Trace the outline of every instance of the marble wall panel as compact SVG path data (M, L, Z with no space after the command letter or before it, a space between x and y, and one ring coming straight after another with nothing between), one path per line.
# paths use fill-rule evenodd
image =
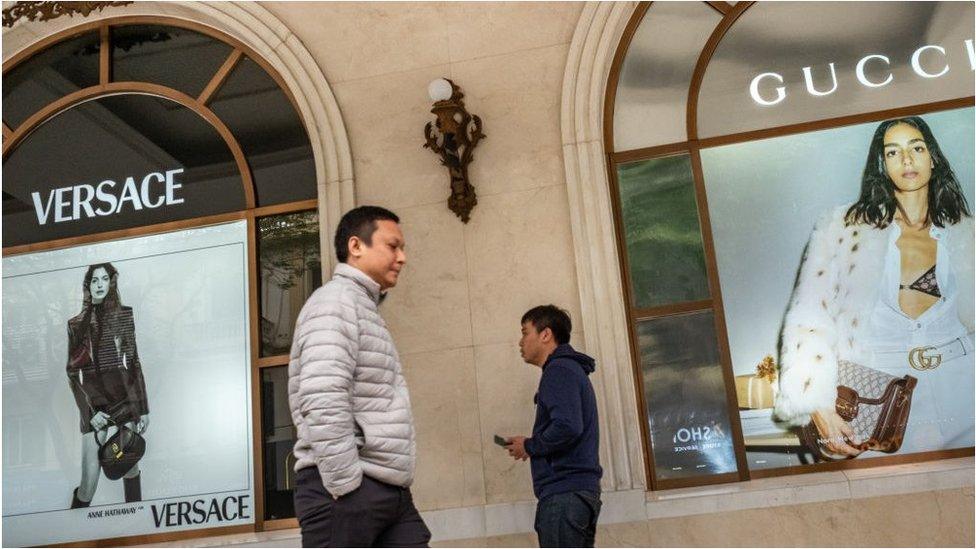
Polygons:
M453 80L464 89L466 108L483 119L486 138L480 142L474 152L474 160L469 167L469 175L480 197L521 190L556 185L565 186L560 127L560 98L568 45L557 45L528 51L523 51L469 61L452 63Z
M452 62L536 49L557 44L569 44L583 6L582 2L453 2L447 7L448 34Z
M442 509L485 504L482 454L485 447L479 421L474 355L470 347L458 349L409 354L401 357L410 395L416 430L417 450L417 466L415 480L412 490L417 507L421 510Z
M568 222L568 205L565 187L555 186L482 198L472 220L465 228L465 246L469 269L473 336L476 345L517 342L520 328L519 321L524 312L536 305L552 303L567 310L577 326L581 328L579 299L570 226Z
M401 354L405 354L470 347L472 343L466 252L464 246L462 224L443 204L396 208L406 242L407 263L401 273L398 285L390 291L381 309Z
M448 4L431 2L263 2L262 5L283 21L294 34L300 37L332 84L357 79L411 70L449 62L448 31L443 23L448 13Z

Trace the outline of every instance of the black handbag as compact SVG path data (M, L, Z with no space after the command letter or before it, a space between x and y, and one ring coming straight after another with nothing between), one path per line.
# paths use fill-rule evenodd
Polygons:
M139 434L125 426L125 422L130 419L128 406L116 406L119 415L112 414L112 421L118 427L115 433L99 445L98 456L101 467L106 477L112 480L116 480L120 478L137 464L145 454L146 446L145 439Z

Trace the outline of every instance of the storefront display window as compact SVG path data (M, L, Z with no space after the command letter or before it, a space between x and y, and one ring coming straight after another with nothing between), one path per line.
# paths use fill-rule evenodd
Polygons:
M692 75L685 83L684 137L664 143L654 123L645 123L647 140L616 138L637 130L619 117L645 108L642 97L659 97L660 121L666 124L669 87L653 74L644 33L655 26L655 5L639 7L617 53L621 79L608 84L608 153L633 344L648 424L649 477L654 488L675 487L674 474L686 477L681 485L713 483L709 464L698 475L674 459L674 443L660 427L725 408L731 440L728 480L840 467L870 459L880 464L971 454L973 443L972 373L972 246L974 111L972 4L951 2L767 3L700 4L714 11L696 21L714 25L697 56L660 46L658 53ZM912 182L932 187L928 226L919 239L930 261L923 267L899 262L905 245L897 236L908 230L899 199ZM868 378L905 402L881 410L884 393L863 381ZM700 262L672 249L678 241L701 251ZM874 208L889 215L869 222L851 212ZM683 203L674 205L675 188L660 182L686 181ZM670 305L647 308L648 295L676 297ZM698 36L700 25L671 26L675 35ZM847 437L822 424L835 418L852 429ZM688 294L689 271L702 286Z
M8 60L4 70L3 213L4 538L17 546L107 540L126 545L136 539L172 539L187 530L227 527L293 527L287 454L295 437L287 407L286 367L294 323L303 302L322 281L316 165L308 132L280 76L249 47L204 25L161 17L129 17L87 23L50 38ZM81 475L91 463L106 473ZM110 477L107 461L113 454L119 462ZM111 442L121 446L121 452L109 452Z

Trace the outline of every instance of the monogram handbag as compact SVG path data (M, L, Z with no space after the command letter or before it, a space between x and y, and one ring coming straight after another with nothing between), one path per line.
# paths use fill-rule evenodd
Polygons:
M858 449L893 453L898 451L904 439L910 411L913 392L918 380L914 377L907 375L901 378L848 361L839 361L836 411L852 428ZM851 458L829 454L824 448L825 442L812 421L800 429L800 439L820 460L835 461Z

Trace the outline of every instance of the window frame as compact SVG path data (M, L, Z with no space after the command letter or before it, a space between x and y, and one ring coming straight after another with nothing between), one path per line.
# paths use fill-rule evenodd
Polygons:
M190 539L214 535L266 531L299 527L297 518L265 520L263 444L263 426L261 422L261 369L288 365L289 354L260 357L260 270L257 244L258 218L320 209L320 197L259 207L255 203L256 189L250 167L238 141L229 129L207 105L230 75L240 60L246 56L259 65L274 81L293 107L312 146L312 155L317 153L307 123L292 92L282 77L262 56L242 42L214 28L188 20L165 16L119 16L77 25L32 44L3 63L2 72L6 74L34 56L61 42L88 33L99 32L99 84L72 92L42 107L14 129L2 124L2 155L4 159L40 124L82 102L114 94L144 94L172 100L192 110L215 128L234 154L244 187L246 209L225 213L1 248L4 257L139 236L153 235L239 220L247 221L247 243L251 394L252 448L254 493L253 524L73 542L67 545L130 545ZM111 28L136 25L162 25L197 32L229 45L231 52L196 99L176 89L149 82L116 82L112 80Z
M789 475L863 468L968 456L974 455L974 448L939 450L902 455L879 457L858 461L826 462L779 468L750 470L747 462L738 407L723 303L700 154L702 149L872 122L908 115L916 115L974 106L976 96L971 96L805 122L700 139L698 131L699 94L706 70L721 41L737 21L756 2L744 1L733 4L708 0L707 4L722 15L699 55L689 88L686 110L687 140L645 148L617 151L614 146L614 108L621 69L632 40L653 2L640 2L627 24L615 51L607 81L603 115L603 141L616 243L620 265L631 357L645 465L645 480L650 490L658 490L707 485ZM676 314L704 310L714 310L719 355L726 386L727 401L738 472L681 479L658 480L652 451L636 327L640 321ZM690 156L711 297L707 300L674 304L646 309L635 309L624 230L617 169L620 164L669 156L686 153Z

